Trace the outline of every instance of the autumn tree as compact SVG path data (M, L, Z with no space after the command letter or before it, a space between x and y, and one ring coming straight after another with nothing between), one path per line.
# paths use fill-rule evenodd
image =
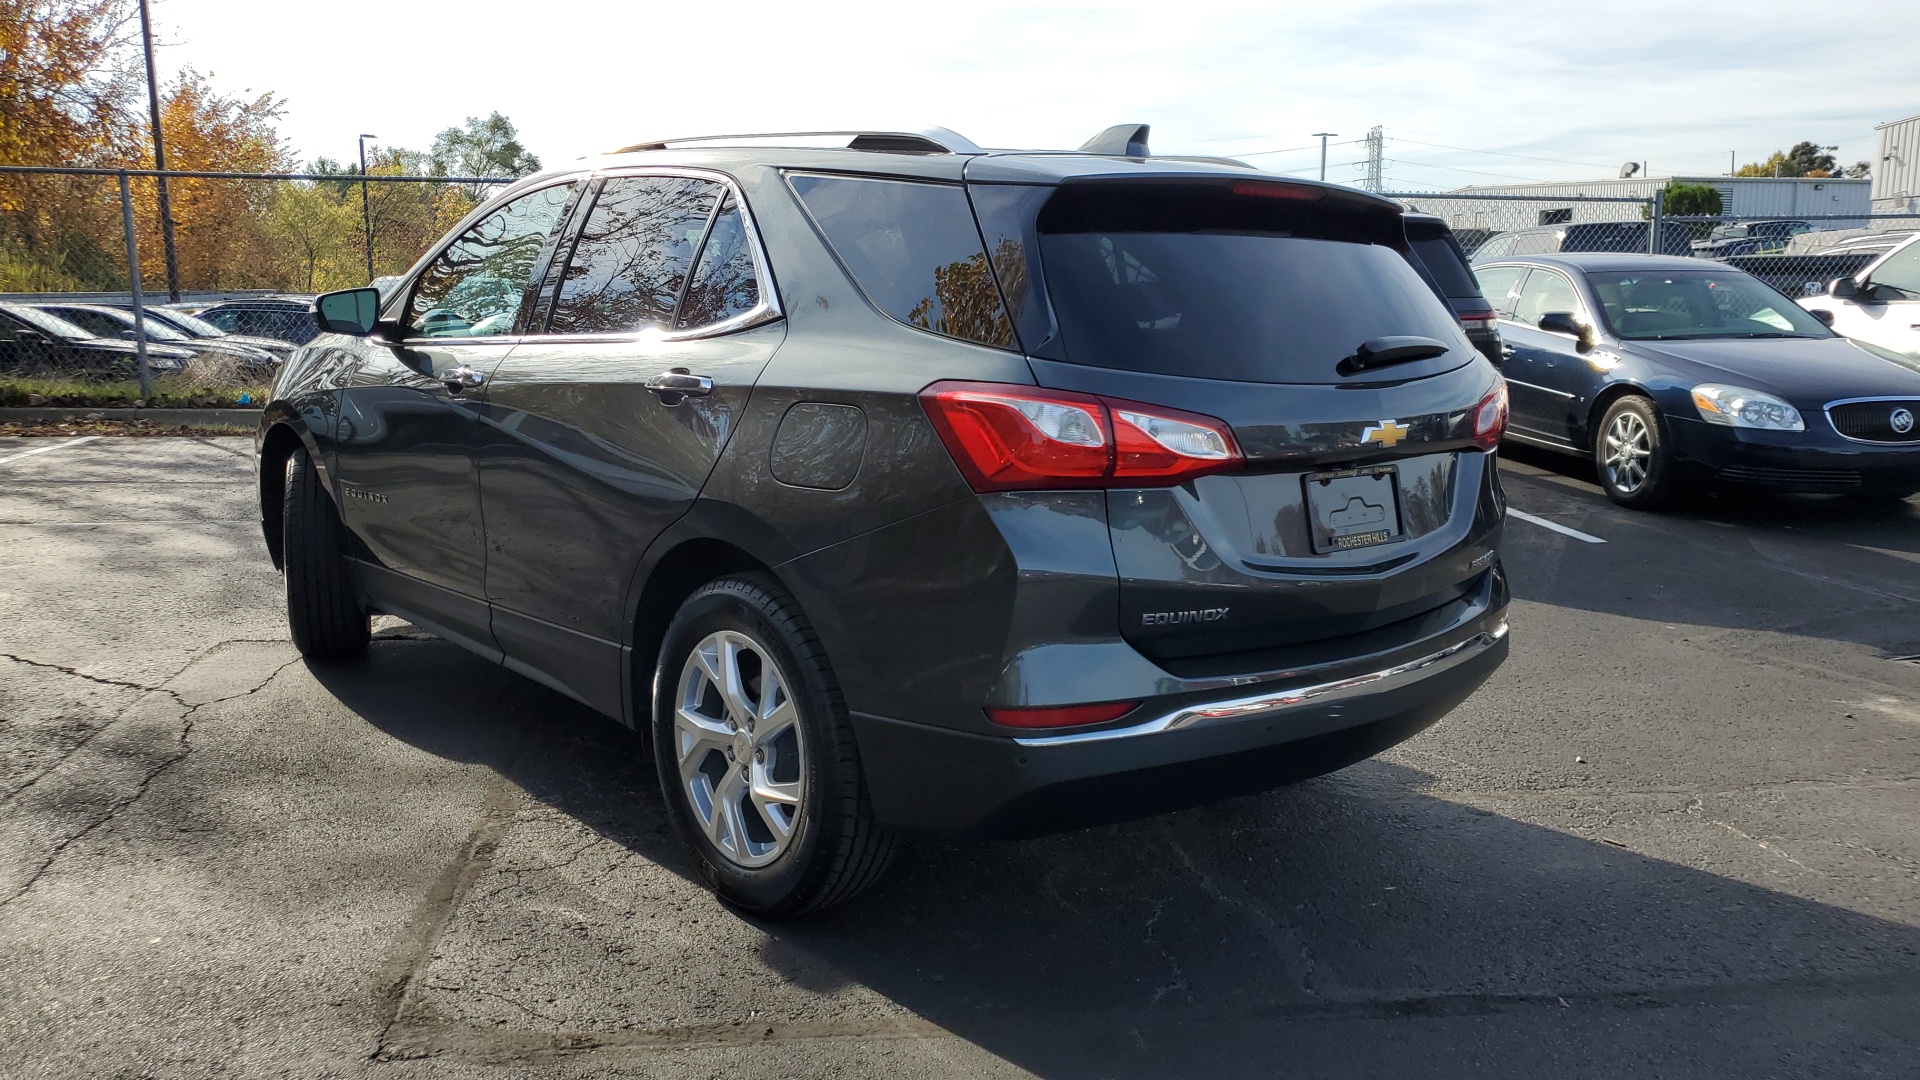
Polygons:
M1804 141L1785 151L1777 151L1761 162L1743 165L1733 173L1738 177L1795 177L1822 178L1836 175L1837 167L1836 159L1828 152L1831 148Z

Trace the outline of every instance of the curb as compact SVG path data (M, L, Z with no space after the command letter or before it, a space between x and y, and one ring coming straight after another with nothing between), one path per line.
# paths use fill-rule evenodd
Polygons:
M76 407L16 407L0 408L0 423L11 422L21 423L91 421L147 421L166 425L259 427L262 410L238 408L114 408L80 406Z

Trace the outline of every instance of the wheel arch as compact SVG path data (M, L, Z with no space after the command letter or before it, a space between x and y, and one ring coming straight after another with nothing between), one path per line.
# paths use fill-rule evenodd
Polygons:
M284 539L279 526L283 509L285 467L295 450L304 447L313 455L315 449L293 423L282 420L267 427L260 437L257 459L257 483L262 531L274 568L284 569Z
M1594 452L1597 432L1608 410L1621 398L1635 395L1644 397L1654 404L1656 415L1660 414L1657 395L1649 388L1633 381L1619 381L1606 386L1595 398L1587 416L1580 442L1589 456Z
M652 681L665 631L687 597L704 584L727 574L757 572L780 578L771 565L740 546L711 535L696 535L679 540L660 554L647 571L635 594L632 611L627 723L638 731L651 721Z

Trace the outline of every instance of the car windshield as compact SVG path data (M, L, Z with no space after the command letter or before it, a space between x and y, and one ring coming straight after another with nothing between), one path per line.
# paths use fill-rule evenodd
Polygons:
M141 321L145 332L151 339L172 342L178 342L192 340L189 336L180 330L157 319L148 318ZM114 310L111 315L115 320L122 322L131 330L134 325L133 312Z
M48 334L64 339L90 339L98 336L66 320L41 310L17 305L5 305L6 313Z
M207 338L226 336L226 331L194 315L172 310L164 312L149 310L148 317L164 324L181 330L198 337Z
M1588 278L1601 304L1603 315L1613 333L1625 340L1659 340L1685 338L1718 338L1831 337L1831 332L1786 297L1752 277L1741 272L1704 270L1589 272Z

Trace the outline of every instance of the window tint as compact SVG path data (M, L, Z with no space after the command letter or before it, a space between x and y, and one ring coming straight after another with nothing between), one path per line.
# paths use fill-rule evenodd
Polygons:
M485 337L511 333L537 260L559 220L573 185L563 183L521 196L484 218L447 247L420 276L407 309L405 325L409 335L431 337Z
M1581 309L1577 293L1571 281L1559 273L1535 269L1530 274L1514 305L1514 320L1537 326L1542 315L1555 312L1578 314Z
M238 319L238 313L232 310L205 312L199 317L204 321L226 332L234 332Z
M989 267L965 192L956 186L899 181L796 175L789 181L860 288L881 311L899 321L940 334L1003 348L1015 348L1014 334Z
M1474 271L1481 293L1496 310L1504 314L1509 310L1508 297L1523 271L1521 267L1492 267Z
M669 327L696 250L722 188L713 182L680 177L628 176L607 179L579 235L562 279L548 330L563 334L629 333L649 327Z
M1887 290L1878 294L1880 299L1920 299L1920 243L1913 243L1890 257L1870 275L1870 283L1878 290Z
M1475 280L1467 268L1465 259L1451 240L1444 236L1435 236L1430 238L1409 240L1412 248L1447 297L1472 298L1480 292Z
M676 329L696 328L717 323L752 310L759 301L759 287L743 214L729 193L713 222L696 264L692 279L675 325Z

